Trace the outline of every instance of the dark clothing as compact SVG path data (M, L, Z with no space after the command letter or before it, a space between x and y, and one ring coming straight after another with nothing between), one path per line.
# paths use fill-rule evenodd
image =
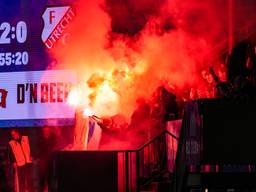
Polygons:
M172 93L168 91L163 87L159 87L155 93L154 94L152 109L151 116L151 138L159 134L165 129L167 121L178 118L178 106L176 100L176 96Z
M8 185L7 176L6 178L7 174L5 173L7 173L6 166L3 164L5 163L4 159L6 159L5 154L4 156L0 155L0 192L9 192L10 190Z
M256 89L252 81L248 80L245 78L241 76L239 76L235 78L233 88L232 96L233 98L248 99L252 99L256 98Z
M38 166L39 170L39 191L42 192L43 192L45 187L49 181L49 161L43 160L39 160Z
M248 39L238 43L232 50L231 54L229 58L228 66L227 71L227 77L228 83L226 83L226 85L228 84L232 85L232 89L225 89L226 87L225 86L221 87L216 87L223 90L225 94L223 94L224 97L246 99L251 98L255 98L256 94L256 66L255 43L250 39Z
M52 152L55 150L56 143L56 139L54 135L50 134L51 135L47 138L42 137L44 136L40 136L38 140L38 148L37 152L38 150L37 156L40 160L41 159L49 160Z
M35 192L33 190L32 169L32 165L30 162L29 164L25 164L24 166L17 167L18 174L19 186L19 192L26 192L26 185L27 187L27 192Z
M158 89L155 97L153 100L153 108L151 117L152 116L156 116L156 118L160 118L163 121L168 121L172 119L176 119L178 116L178 106L176 101L176 97L173 93L166 90L165 88L161 87L159 88Z
M235 79L236 77L240 76L244 78L248 78L252 81L256 80L255 79L256 58L255 51L255 45L250 40L246 40L237 44L232 50L231 54L229 58L228 67L228 81L232 83ZM248 59L250 62L250 66L247 66Z
M47 184L49 180L49 164L51 157L52 152L55 150L56 144L56 139L54 135L50 134L51 135L47 138L46 138L42 136L39 138L38 151L37 158L38 156L39 161L38 163L39 173L40 191L44 191L44 189Z
M246 66L247 59L249 55L248 54L249 48L249 44L245 41L238 43L232 50L229 60L228 67L228 81L233 82L233 81L237 76L241 76L246 77L248 74L248 70Z
M15 157L10 145L8 145L8 151L10 163L12 164L16 162Z
M172 119L176 119L178 116L178 106L176 101L176 97L173 93L169 92L166 92L163 96L162 104L165 109L164 117L164 121L168 121Z
M15 162L17 166L14 171L17 171L19 192L34 192L33 180L32 175L32 163L26 161L29 159L26 159L25 150L24 152L22 147L22 150L23 154L26 160L25 164L19 167L15 157L14 152L10 144L8 146L8 151L10 163L13 165ZM21 139L16 140L12 139L11 141L15 141L21 145L22 145L22 137L19 138Z

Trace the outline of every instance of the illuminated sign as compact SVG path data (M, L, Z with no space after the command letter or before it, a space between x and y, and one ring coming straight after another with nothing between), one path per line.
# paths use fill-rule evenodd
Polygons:
M65 4L65 0L55 2L58 6L52 4L52 1L48 5L47 1L23 1L1 0L0 5L1 9L0 14L0 72L34 71L39 70L46 70L50 64L56 62L49 54L49 49L52 48L57 41L62 40L61 42L65 42L65 39L70 35L68 32L68 27L70 23L75 18L75 13L71 5ZM60 6L61 2L64 4Z
M4 22L0 23L0 44L1 48L0 55L0 70L3 71L7 71L12 68L14 69L19 66L26 66L29 62L29 51L23 48L22 47L23 44L26 44L28 32L26 22L22 21L18 21L18 22L12 25L12 24L8 22ZM13 48L12 45L16 45Z
M74 119L74 111L66 104L66 100L71 84L75 83L75 73L66 69L60 70L48 70L56 61L49 53L49 49L52 48L57 41L65 42L65 38L69 36L68 30L68 26L75 16L74 11L70 3L74 3L74 1L68 0L58 0L54 1L48 0L40 1L0 0L0 7L1 8L0 15L0 127L31 126L60 125L70 125Z
M52 70L48 71L39 71L23 72L1 73L0 80L1 90L0 88L0 93L2 96L2 100L0 110L0 120L32 120L74 118L74 111L71 107L66 104L66 100L71 87L76 81L75 72L68 70ZM67 76L69 77L67 81Z
M0 37L0 44L11 44L11 41L16 40L16 42L20 43L24 43L26 41L27 37L27 26L25 22L23 21L18 21L16 25L17 26L11 26L11 24L7 22L5 22L1 23L0 28L1 31L2 29L2 33Z

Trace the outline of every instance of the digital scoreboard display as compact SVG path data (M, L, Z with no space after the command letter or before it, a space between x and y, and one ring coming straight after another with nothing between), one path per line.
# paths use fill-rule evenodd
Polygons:
M33 126L58 125L66 125L71 123L74 118L74 111L66 104L67 92L68 87L75 83L76 79L75 73L67 69L59 70L47 70L52 65L56 63L49 53L54 44L59 41L64 41L66 36L70 35L66 31L69 25L75 17L75 13L72 4L75 1L64 1L42 0L38 1L32 0L1 0L0 3L0 127ZM70 79L64 78L67 73Z
M46 69L51 60L43 43L41 39L41 35L44 25L44 23L41 15L45 8L47 2L43 1L38 1L36 4L34 1L28 2L30 1L1 0L0 3L0 72L22 71L37 70L42 70Z
M12 41L16 40L16 43L22 44L26 42L27 38L27 24L23 21L19 21L15 27L10 25L10 23L6 22L2 22L0 26L0 30L2 30L2 33L0 37L0 44L6 44L8 45L12 43ZM29 62L29 51L21 48L21 51L16 51L12 52L12 48L6 48L6 51L3 47L1 54L0 52L0 66L3 66L7 67L18 66L23 66L28 64ZM4 67L3 68L4 71Z

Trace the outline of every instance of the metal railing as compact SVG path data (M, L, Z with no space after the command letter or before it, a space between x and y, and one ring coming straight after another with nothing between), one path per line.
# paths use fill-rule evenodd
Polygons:
M174 172L178 138L167 130L165 131L137 149L138 150L130 150L126 151L119 155L120 159L119 167L122 167L123 163L121 162L125 162L125 170L121 172L125 174L125 181L119 181L121 182L120 186L125 185L125 190L120 190L127 192L137 192L148 185L152 182L158 180L170 180ZM121 189L121 187L118 188Z
M117 178L113 176L113 182L117 184L116 188L118 192L138 192L143 190L150 186L152 182L161 180L162 181L171 180L174 173L175 168L175 162L177 150L178 142L179 141L178 137L166 130L165 131L148 142L135 150L128 150L106 151L101 152L108 153L114 153L117 158ZM54 192L59 190L59 179L57 171L61 168L58 168L58 159L52 160L50 191ZM89 153L93 151L84 151L84 153ZM99 153L101 151L94 151Z

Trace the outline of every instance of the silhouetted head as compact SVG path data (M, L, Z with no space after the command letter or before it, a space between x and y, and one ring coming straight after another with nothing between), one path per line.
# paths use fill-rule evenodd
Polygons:
M18 130L16 129L12 129L10 133L12 138L12 139L16 140L20 139L20 134Z

